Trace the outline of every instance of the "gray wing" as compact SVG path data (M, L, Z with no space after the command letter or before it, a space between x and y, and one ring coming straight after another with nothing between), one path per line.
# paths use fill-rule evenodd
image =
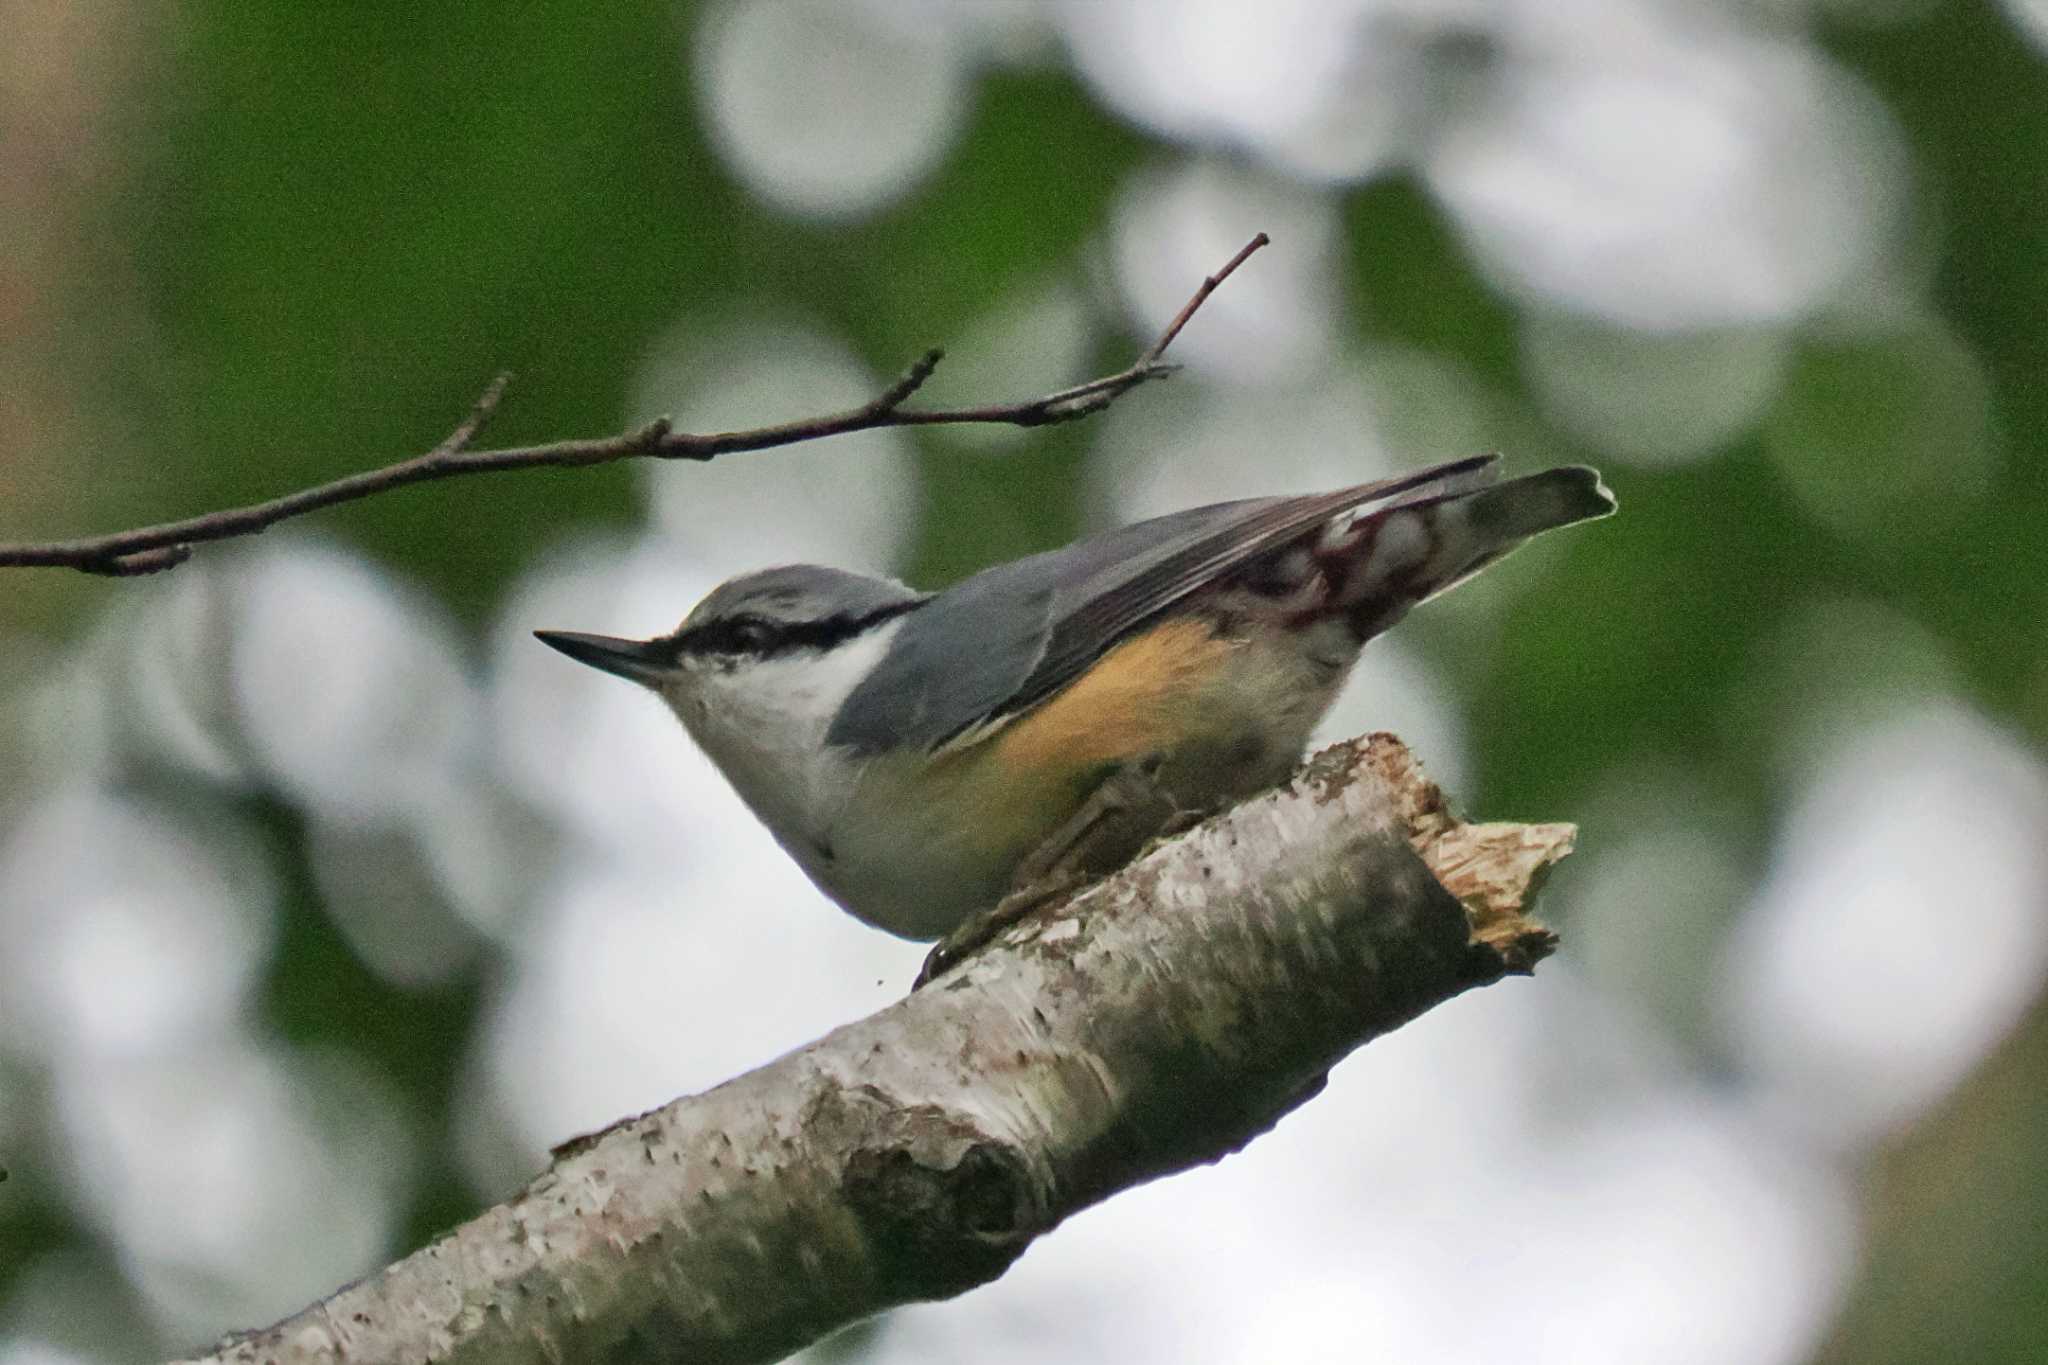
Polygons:
M1361 504L1412 492L1438 492L1488 478L1498 456L1486 454L1322 495L1257 499L1211 505L1140 522L1056 550L991 568L940 594L908 614L880 664L845 700L828 730L828 741L866 754L913 746L934 750L978 724L1032 707L1071 681L1122 639L1162 610L1248 561Z

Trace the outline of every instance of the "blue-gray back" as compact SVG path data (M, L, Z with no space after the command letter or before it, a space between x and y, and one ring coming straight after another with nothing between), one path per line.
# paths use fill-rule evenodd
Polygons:
M1431 492L1490 473L1495 456L1480 456L1322 495L1255 499L1210 505L1139 522L976 574L909 611L880 664L845 700L829 729L828 741L866 754L906 747L936 748L985 721L1028 708L1056 692L1139 627L1191 593L1363 503L1419 490Z

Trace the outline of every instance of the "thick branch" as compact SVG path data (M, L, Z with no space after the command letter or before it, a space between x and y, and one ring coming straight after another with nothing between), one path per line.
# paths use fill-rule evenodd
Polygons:
M500 374L484 392L462 423L432 450L416 457L252 505L105 535L53 542L0 544L0 566L58 566L100 575L129 576L158 572L189 559L193 544L251 535L283 520L409 485L465 475L540 466L584 466L637 457L708 460L722 454L773 448L872 428L981 423L1030 427L1075 419L1099 411L1136 385L1174 372L1160 357L1213 290L1269 238L1261 232L1204 282L1157 340L1128 368L1055 393L1017 402L942 409L909 409L902 406L924 384L943 356L931 349L895 383L864 405L837 413L748 430L709 434L676 433L667 417L610 437L476 451L467 449L497 409L511 377Z
M1317 1092L1329 1067L1353 1049L1461 991L1534 966L1554 940L1520 912L1534 880L1571 846L1570 826L1461 825L1394 739L1376 735L1317 755L1286 790L1258 798L1153 850L1116 877L1031 916L909 998L743 1077L571 1144L527 1190L388 1269L271 1328L226 1342L212 1360L240 1362L775 1360L841 1325L905 1302L951 1296L998 1276L1036 1235L1115 1191L1232 1153Z

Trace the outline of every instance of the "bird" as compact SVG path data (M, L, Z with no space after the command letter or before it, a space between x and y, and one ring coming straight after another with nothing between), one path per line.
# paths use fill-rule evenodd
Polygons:
M673 631L643 640L547 629L535 636L571 659L640 684L662 699L742 799L825 896L864 922L910 940L956 936L1036 881L1108 873L1160 832L1285 781L1365 644L1421 602L1459 584L1541 532L1608 515L1617 504L1594 469L1567 465L1501 481L1497 455L1479 455L1321 494L1220 502L1135 522L978 572L936 593L888 579L803 563L734 576L704 596Z

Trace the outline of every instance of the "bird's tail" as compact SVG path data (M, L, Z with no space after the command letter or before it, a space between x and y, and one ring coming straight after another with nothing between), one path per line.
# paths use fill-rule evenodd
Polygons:
M1331 603L1348 614L1362 638L1391 626L1411 606L1456 586L1542 532L1611 514L1617 503L1594 469L1567 465L1483 487L1440 490L1380 508L1328 532L1314 552L1332 588Z

